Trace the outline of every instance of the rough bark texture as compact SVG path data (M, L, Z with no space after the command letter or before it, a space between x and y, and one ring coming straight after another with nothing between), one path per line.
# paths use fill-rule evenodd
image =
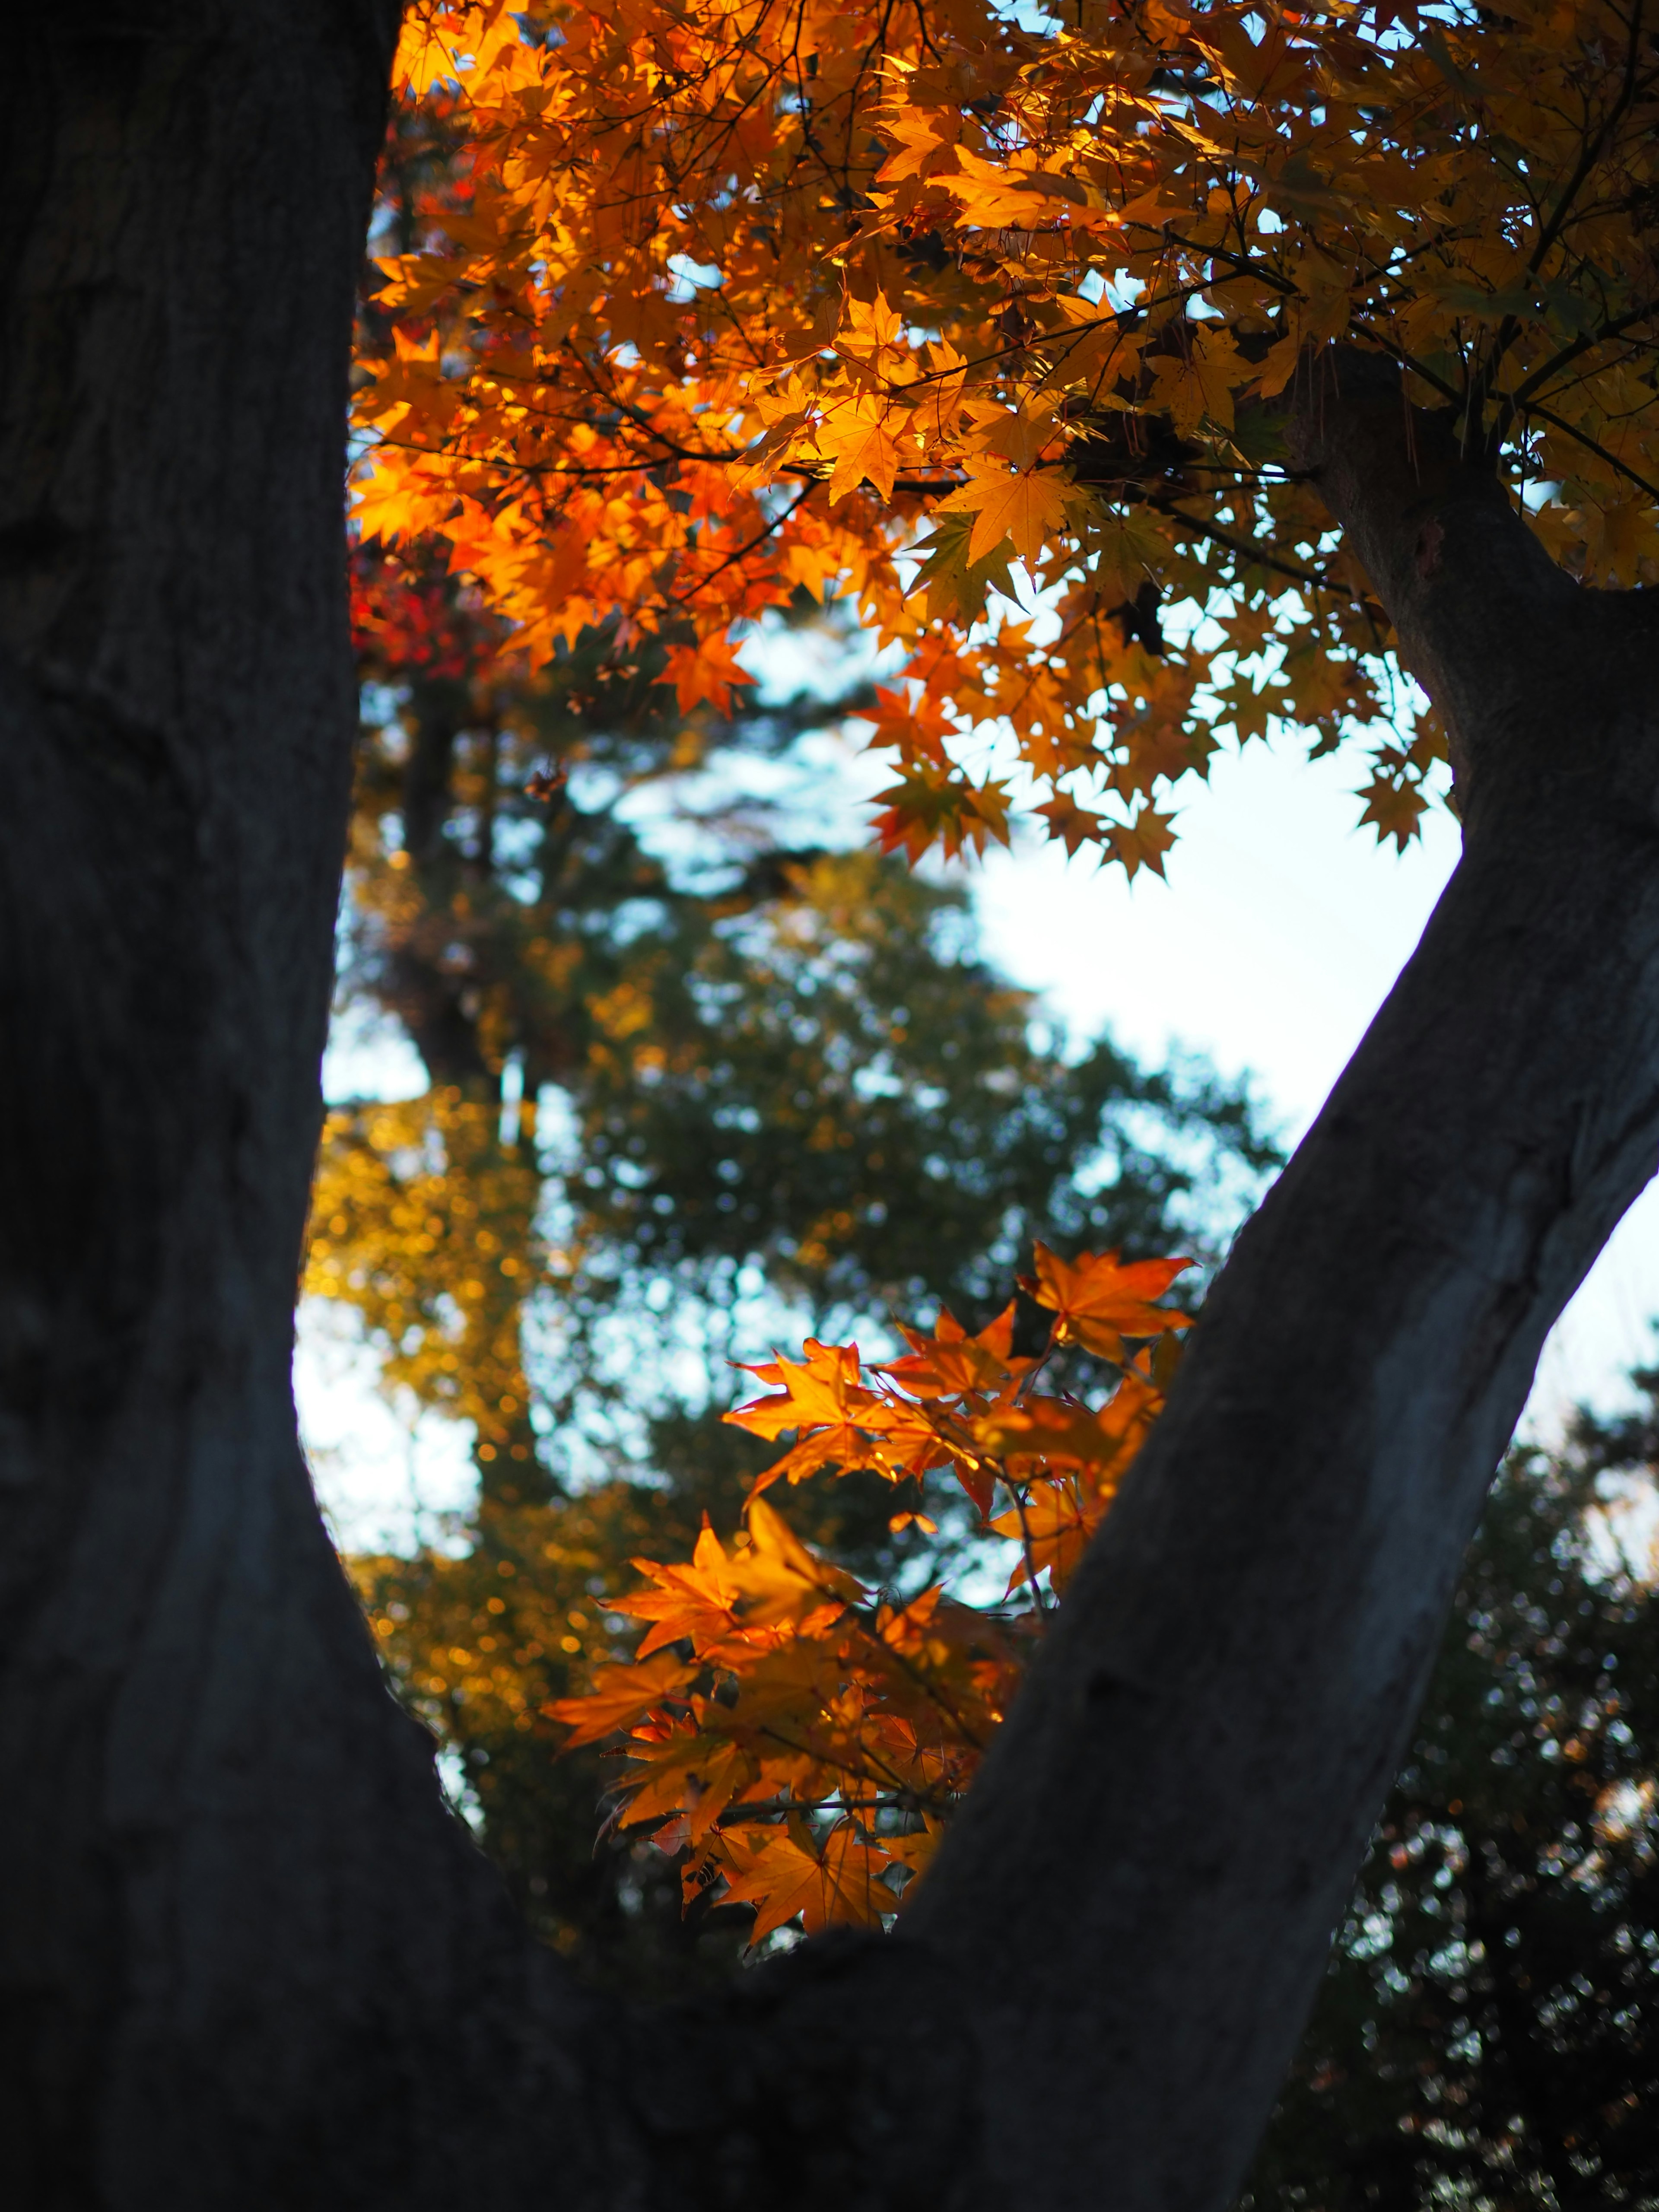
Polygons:
M598 2007L528 1942L434 1784L428 1747L391 1703L310 1498L289 1397L289 1318L317 1106L353 712L343 617L339 481L348 330L395 11L393 0L134 0L35 29L16 54L0 157L0 2198L28 2211L267 2207L979 2206L1221 2211L1266 2113L1427 1666L1462 1548L1547 1328L1659 1152L1659 757L1646 601L1581 592L1552 571L1503 503L1358 362L1305 393L1296 434L1456 735L1468 849L1417 957L1212 1297L1179 1389L901 1942L817 1946L698 2016L627 2021Z
M391 4L137 4L44 17L15 53L0 149L0 743L7 794L0 831L0 2199L14 2207L490 2201L490 2100L522 2100L520 2126L568 2166L587 2155L557 2079L524 2054L549 2008L562 2035L534 2035L544 2055L575 2027L433 1788L428 1747L389 1705L312 1501L289 1397L290 1314L317 1107L354 715L342 562L342 443L349 332L396 11ZM448 2124L458 2108L485 2123L463 2142Z

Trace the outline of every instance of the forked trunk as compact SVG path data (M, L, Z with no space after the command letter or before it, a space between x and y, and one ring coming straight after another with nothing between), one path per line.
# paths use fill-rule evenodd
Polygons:
M1414 473L1396 393L1369 398L1358 368L1303 411L1305 452L1458 734L1468 852L1419 952L1213 1296L1176 1396L901 1941L820 1946L699 2017L627 2024L584 1998L524 1935L434 1784L428 1747L392 1705L310 1498L289 1398L289 1317L317 1108L353 711L343 617L339 483L347 337L395 10L391 0L140 4L18 42L0 160L0 2202L33 2208L397 2207L972 2205L1220 2212L1267 2111L1432 1651L1459 1556L1548 1327L1659 1151L1659 769L1645 600L1582 592L1552 572L1498 499L1444 454Z

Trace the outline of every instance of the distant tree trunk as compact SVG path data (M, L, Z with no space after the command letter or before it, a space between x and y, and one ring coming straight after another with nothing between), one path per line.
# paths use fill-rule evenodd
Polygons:
M313 1143L354 713L342 586L341 466L348 334L396 10L391 0L134 0L43 19L13 46L0 211L0 2202L33 2212L269 2208L1003 2206L1219 2212L1264 2118L1430 1659L1462 1548L1548 1325L1652 1165L1659 1139L1659 763L1648 601L1579 592L1547 567L1494 492L1442 453L1413 472L1396 391L1369 397L1358 369L1305 413L1304 448L1459 738L1468 852L1417 957L1212 1298L1177 1394L902 1941L821 1945L697 2017L629 2021L586 1997L526 1938L434 1784L429 1747L392 1705L310 1498L289 1393L291 1304Z

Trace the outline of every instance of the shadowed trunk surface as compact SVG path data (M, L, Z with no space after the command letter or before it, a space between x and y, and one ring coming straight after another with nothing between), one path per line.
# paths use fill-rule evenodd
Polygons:
M1419 425L1409 459L1397 386L1354 360L1308 392L1293 431L1454 732L1468 852L1417 956L1209 1304L1177 1391L901 1940L824 1943L702 2014L630 2021L587 1998L525 1936L434 1784L428 1746L393 1707L311 1500L289 1395L289 1326L328 999L353 704L344 626L340 489L347 340L396 11L388 0L84 11L82 33L39 30L16 60L0 156L0 2018L5 2035L0 2191L19 2207L444 2206L981 2206L1222 2212L1267 2113L1432 1654L1459 1557L1547 1328L1659 1152L1659 746L1650 684L1654 620L1644 595L1583 592L1552 568L1497 493Z
M408 2202L412 2175L450 2204L490 2185L488 2153L445 2148L448 2111L521 2096L528 2125L557 2134L557 2085L526 2080L520 2050L539 1966L434 1790L428 1747L391 1706L313 1503L289 1402L290 1316L318 1103L355 708L343 604L341 474L347 349L396 11L387 4L264 6L244 3L80 10L81 31L40 23L13 58L0 192L0 737L7 799L0 830L0 1990L5 2033L0 2197L14 2206ZM485 1980L512 1992L510 2036L477 1995Z

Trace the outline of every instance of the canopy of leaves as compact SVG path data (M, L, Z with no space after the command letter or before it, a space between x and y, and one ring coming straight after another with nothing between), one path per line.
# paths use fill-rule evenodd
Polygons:
M1066 842L1157 867L1171 836L1169 791L1230 732L1242 743L1273 718L1370 748L1364 812L1382 834L1411 835L1442 741L1396 690L1388 617L1281 443L1285 396L1313 350L1340 340L1401 364L1405 399L1447 416L1468 453L1499 474L1553 556L1589 583L1659 578L1659 412L1652 380L1659 306L1659 37L1632 0L1512 0L1503 11L1398 0L1285 9L1252 0L1073 0L1050 13L981 1L565 0L529 15L430 1L411 11L400 59L402 100L440 112L464 143L468 179L381 263L380 344L364 357L362 526L388 538L439 533L538 658L612 620L619 653L654 632L679 702L726 704L744 679L732 640L800 592L848 594L906 669L873 719L896 764L882 835L910 851L982 845L1023 796Z

